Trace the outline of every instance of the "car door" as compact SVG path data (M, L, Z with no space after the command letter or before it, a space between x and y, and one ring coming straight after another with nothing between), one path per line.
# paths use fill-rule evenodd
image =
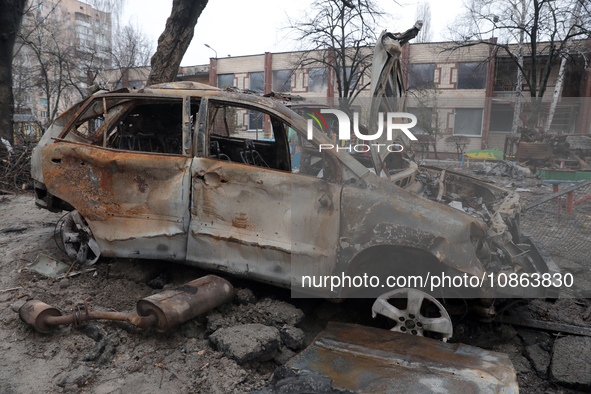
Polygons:
M182 99L163 99L153 98L149 100L128 101L118 104L99 99L89 105L81 116L70 127L70 141L59 140L49 145L42 153L43 174L48 191L73 206L86 220L104 256L133 257L184 261L186 254L187 235L189 223L190 166L191 162L189 152L184 152L182 134L183 104Z
M190 232L187 259L200 265L278 285L288 287L294 282L300 267L311 267L319 274L328 274L335 265L339 223L340 191L342 186L315 176L292 173L288 132L288 122L277 115L255 108L210 100L201 108L201 114L207 113L207 119L202 118L199 142L203 145L201 157L195 157L191 165L192 196Z

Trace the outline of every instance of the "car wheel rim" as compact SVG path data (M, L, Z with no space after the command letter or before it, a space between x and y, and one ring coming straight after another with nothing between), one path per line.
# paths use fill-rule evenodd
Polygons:
M69 257L73 259L78 263L82 265L91 265L97 262L100 255L100 249L87 223L78 211L74 210L67 215L62 228L62 239L65 250Z
M445 343L453 334L453 327L451 319L448 313L443 305L433 297L426 293L415 289L398 289L393 291L386 293L377 298L372 307L372 316L382 315L396 324L391 330L423 337L425 332L430 332L439 334ZM423 316L422 311L424 304L427 301L436 307L436 312L439 316L431 317ZM406 298L406 308L402 309L395 306L389 301L392 299L401 299Z

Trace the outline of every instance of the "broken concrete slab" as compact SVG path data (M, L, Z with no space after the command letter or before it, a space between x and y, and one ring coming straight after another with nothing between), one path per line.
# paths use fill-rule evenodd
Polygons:
M531 363L535 370L538 375L543 378L546 378L551 359L550 354L545 350L538 344L532 344L524 348L525 355Z
M291 326L286 325L281 328L280 333L281 340L285 346L293 350L298 350L304 347L305 334L301 329Z
M577 336L567 336L557 339L554 344L552 360L550 370L551 378L558 383L565 386L581 390L591 390L591 337Z
M274 358L280 345L280 335L278 329L260 324L245 324L232 327L224 328L218 330L210 336L210 340L216 347L219 351L223 352L226 356L235 360L240 364L250 361L266 361Z

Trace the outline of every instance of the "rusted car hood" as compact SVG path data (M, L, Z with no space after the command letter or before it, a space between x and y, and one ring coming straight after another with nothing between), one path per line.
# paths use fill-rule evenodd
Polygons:
M312 344L298 355L288 362L288 366L297 372L305 370L315 372L332 380L332 385L335 389L348 390L358 393L438 392L495 393L518 393L519 389L516 379L516 373L507 354L489 351L458 343L451 344L424 337L414 336L375 328L343 323L329 323L328 327L317 336Z

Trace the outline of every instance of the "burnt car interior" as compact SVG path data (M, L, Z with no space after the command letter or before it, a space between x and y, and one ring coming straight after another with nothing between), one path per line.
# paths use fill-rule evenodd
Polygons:
M182 114L183 106L181 100L156 100L116 101L111 98L110 102L98 100L92 105L88 107L84 114L78 119L74 125L73 133L85 141L108 148L123 150L178 155L182 154ZM196 117L198 107L198 103L193 106L192 115ZM105 105L108 110L105 119L104 110Z
M209 157L232 162L286 171L291 170L287 145L285 124L274 117L252 109L220 104L211 104L209 123Z

